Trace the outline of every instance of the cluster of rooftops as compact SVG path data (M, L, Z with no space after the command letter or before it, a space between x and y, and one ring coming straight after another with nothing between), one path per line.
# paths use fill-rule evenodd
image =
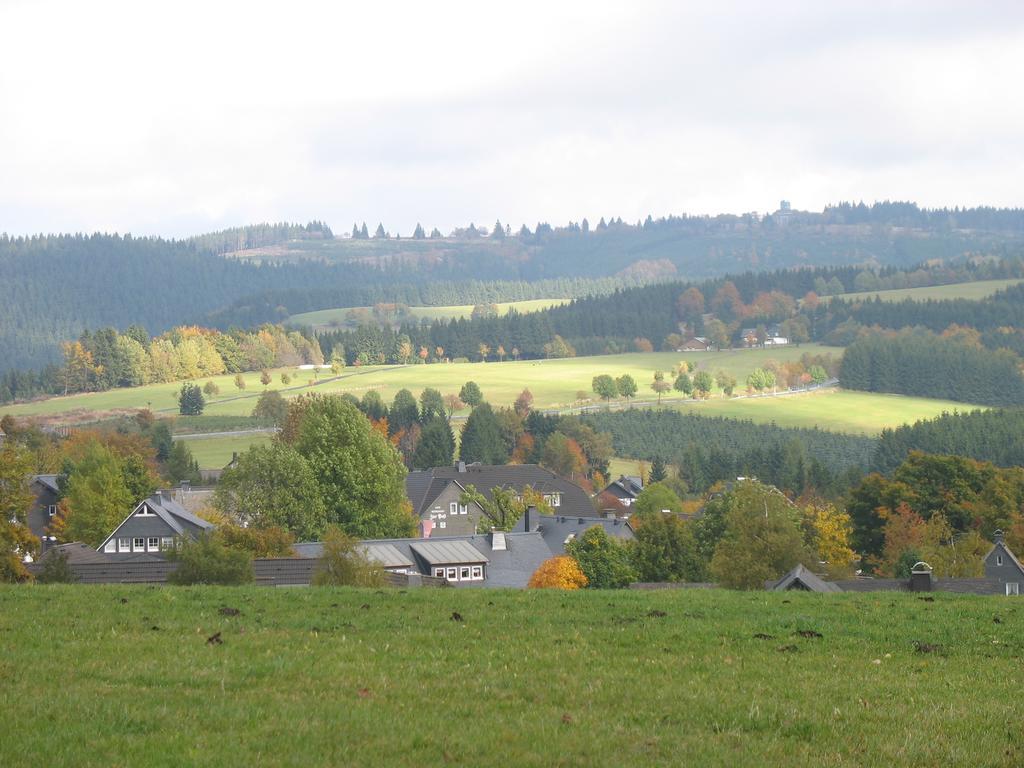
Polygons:
M643 487L640 478L623 476L609 484L598 497L610 510L598 517L588 495L580 487L536 465L493 466L460 464L408 474L407 492L420 523L419 537L363 541L361 545L366 556L393 574L440 578L455 586L525 587L531 576L545 560L565 553L567 543L597 525L610 536L624 541L635 537L626 515ZM162 561L177 541L209 531L215 526L194 512L209 499L210 490L183 487L169 491L158 491L138 504L95 550L78 543L59 546L72 564ZM921 562L908 579L854 579L828 582L801 564L777 581L766 584L766 589L826 592L890 590L943 591L983 594L1017 595L1024 584L1024 568L998 531L994 545L984 559L984 577L971 579L934 578L930 568ZM512 489L521 497L527 488L543 496L555 514L541 514L532 506L509 532L478 533L483 510L473 504L462 504L462 495L470 485L488 498L495 488ZM46 542L45 528L55 513L59 493L56 475L40 475L33 478L37 501L29 517L30 528ZM303 542L293 547L298 558L314 559L322 556L321 542Z

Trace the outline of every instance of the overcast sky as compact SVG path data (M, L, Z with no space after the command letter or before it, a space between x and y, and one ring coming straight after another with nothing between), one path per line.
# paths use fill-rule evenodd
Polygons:
M1024 205L1024 98L1024 2L859 2L645 2L387 3L140 2L0 0L0 231L15 233L98 230L181 236L249 222L322 219L341 232L359 220L408 235L417 221L449 231L455 225L579 220L606 217L775 210L781 197L809 211L840 200L912 199L926 205Z

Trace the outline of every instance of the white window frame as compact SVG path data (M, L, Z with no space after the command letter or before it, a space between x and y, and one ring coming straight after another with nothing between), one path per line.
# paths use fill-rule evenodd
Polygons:
M468 512L468 505L459 504L459 514L462 515L466 515Z
M149 536L151 537L147 537L147 545L146 549L150 552L155 552L159 551L160 546L160 537Z
M449 505L449 514L455 515L458 514L458 502L452 501Z
M117 539L111 538L105 543L104 548L104 553L116 553L117 549Z
M471 580L471 566L460 566L460 580Z
M1006 596L1019 596L1020 592L1018 582L1007 582L1005 586L1006 586Z
M174 537L161 537L161 549L167 551L174 549Z
M149 510L148 506L142 505L139 510L136 514L136 516L145 517L156 516L153 512Z
M998 566L1002 566L1003 564L1002 556L1001 554L997 554L996 561L996 565Z
M562 495L557 493L552 495L551 506L554 507L560 507L560 496Z
M458 581L458 568L450 567L446 569L446 579L450 581Z
M445 568L434 568L433 573L434 577L440 578L444 578L445 572Z
M471 573L472 573L471 578L474 580L483 580L483 567L479 565L474 565L476 566L472 566Z
M55 516L57 512L57 504L50 504L47 509L49 518Z
M439 521L439 523L438 527L442 529L446 528L446 521L442 520L443 521Z
M119 537L118 542L118 552L130 552L132 542L130 537Z
M132 552L145 552L145 537L132 537Z

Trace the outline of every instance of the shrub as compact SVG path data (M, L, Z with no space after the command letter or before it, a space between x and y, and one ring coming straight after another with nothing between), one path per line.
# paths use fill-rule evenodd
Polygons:
M248 553L252 557L268 558L295 557L293 546L295 542L294 536L283 528L276 526L264 528L244 527L236 525L223 525L218 527L213 535L218 542L231 549Z
M35 579L40 583L73 583L77 581L77 577L72 570L68 562L68 553L54 551L45 556L42 562L42 569Z
M347 534L336 526L329 526L323 538L323 552L313 577L313 584L317 586L352 586L375 587L385 585L384 569L378 564L369 560L359 547L358 539Z
M179 585L237 585L251 583L254 579L252 559L248 552L227 547L208 532L193 540L182 542L178 548L168 553L168 558L179 563L179 567L168 576L168 583Z
M542 563L531 577L528 584L528 588L552 588L570 590L576 590L587 586L588 581L575 559L564 555L550 558Z

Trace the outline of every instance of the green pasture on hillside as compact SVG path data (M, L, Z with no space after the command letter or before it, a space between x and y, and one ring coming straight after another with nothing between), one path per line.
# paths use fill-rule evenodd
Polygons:
M871 435L876 435L884 428L936 417L944 412L969 411L981 407L950 401L906 396L832 389L824 389L805 393L790 394L780 397L764 397L717 399L678 406L705 415L745 419L759 423L773 423L785 427L817 427L833 431Z
M882 592L873 594L733 593L716 590L578 592L459 589L238 588L130 586L7 586L0 586L0 762L7 768L38 766L226 766L339 765L354 766L759 766L1018 766L1024 763L1024 739L1016 708L1024 646L1024 603L1014 599Z
M978 300L986 298L999 291L1022 282L1018 279L977 281L925 287L849 293L840 295L835 298L852 301L877 297L885 301L895 302L910 299L921 301L932 299L938 300L949 299L963 299Z
M294 326L310 326L316 328L335 326L342 327L347 325L346 315L354 309L371 309L343 307L301 313L290 316L285 323ZM421 319L425 318L430 320L464 318L469 317L475 305L453 305L451 306L424 306L410 307L410 312L414 318ZM505 315L511 308L522 314L534 312L568 303L568 299L537 299L497 303L499 315Z
M223 467L231 460L233 453L240 453L256 445L267 445L273 436L269 433L241 433L237 435L196 438L187 439L184 441L201 469L219 469Z
M497 406L510 405L524 388L532 390L535 408L577 409L582 405L601 405L590 389L593 376L606 373L616 377L628 372L639 383L638 401L656 402L656 395L650 388L655 370L670 371L683 358L712 373L725 369L742 383L751 370L772 360L783 361L799 358L803 353L842 353L839 348L808 345L773 349L746 349L705 353L640 353L563 359L454 364L348 367L337 378L329 372L291 371L292 385L283 389L276 370L272 387L289 397L307 392L348 393L360 398L372 388L388 403L399 389L409 388L417 397L425 387L434 387L444 394L457 393L468 379L478 382L486 400ZM684 401L674 392L663 398L664 407L694 408L703 413L740 417L787 426L809 426L871 434L888 427L973 406L938 400L894 395L830 390L775 398L725 399L717 389L710 400L703 402ZM15 416L41 415L68 422L93 412L114 412L149 407L171 416L177 412L175 393L181 384L163 384L55 398L1 408ZM247 388L241 392L234 387L232 376L213 377L222 393L209 399L203 416L188 419L189 429L203 432L202 421L218 426L250 414L263 388L257 373L246 374ZM232 437L230 450L226 444L210 459L216 462L246 441ZM575 397L582 390L588 399L581 402ZM628 406L622 400L609 405L616 408Z

